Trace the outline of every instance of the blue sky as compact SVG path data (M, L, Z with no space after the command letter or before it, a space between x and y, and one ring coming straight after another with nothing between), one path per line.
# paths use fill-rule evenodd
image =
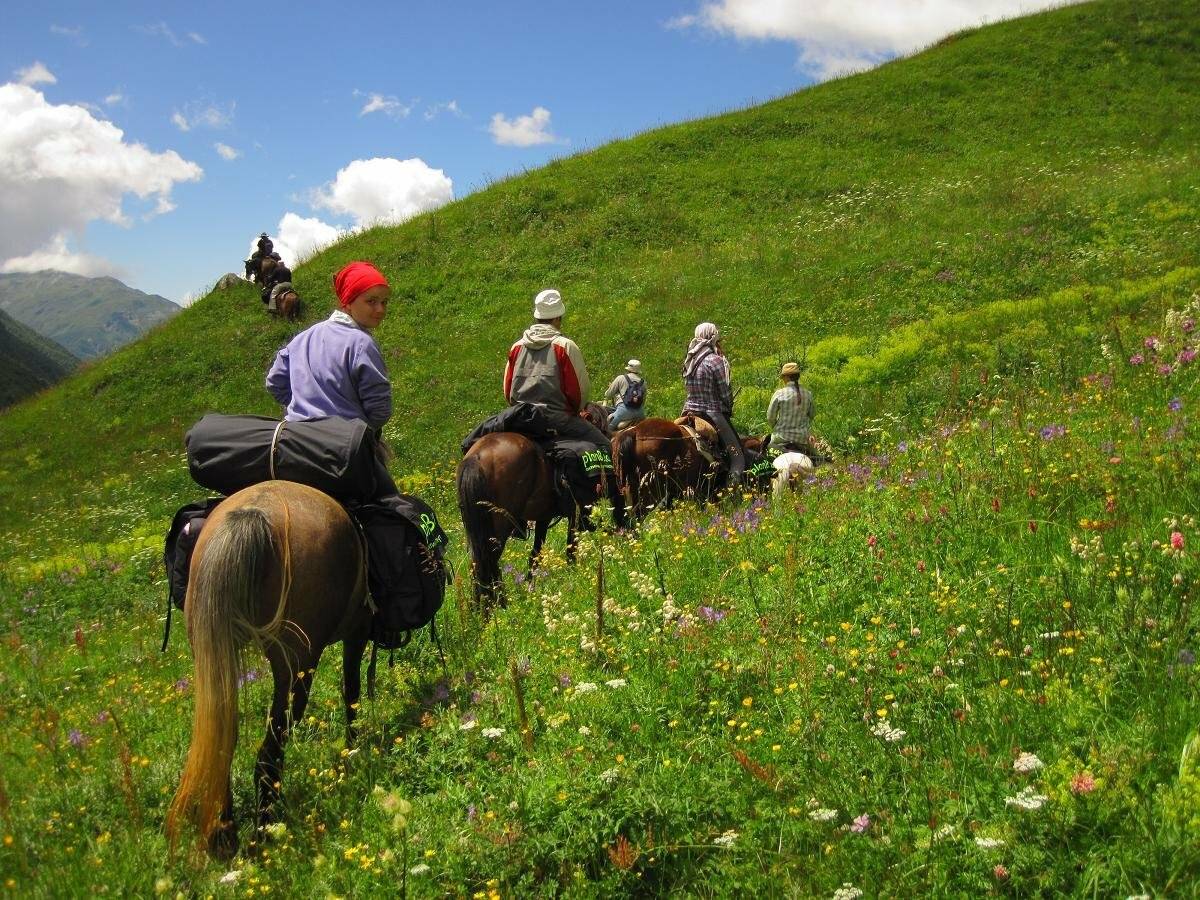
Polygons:
M1017 0L925 0L935 13L888 20L899 4L876 0L799 0L793 5L767 0L666 0L662 2L564 2L316 3L262 6L258 18L247 15L253 4L58 3L9 5L0 44L0 143L1 200L0 267L28 268L43 261L90 273L112 270L128 284L176 300L210 285L225 271L239 271L252 237L293 212L293 244L382 217L395 217L475 191L493 179L663 124L720 112L790 92L842 68L868 66L977 20L1017 12ZM359 164L337 179L354 160L421 160L421 164ZM58 172L52 156L66 154Z

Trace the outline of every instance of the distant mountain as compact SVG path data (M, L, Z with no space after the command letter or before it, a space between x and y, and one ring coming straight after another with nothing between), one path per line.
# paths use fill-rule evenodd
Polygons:
M6 407L28 395L50 386L63 378L78 366L79 361L61 346L42 336L0 310L0 408Z
M93 278L55 271L0 274L0 309L41 335L57 343L82 360L102 356L134 340L153 327L171 318L180 311L180 307L163 297L136 290L111 277Z

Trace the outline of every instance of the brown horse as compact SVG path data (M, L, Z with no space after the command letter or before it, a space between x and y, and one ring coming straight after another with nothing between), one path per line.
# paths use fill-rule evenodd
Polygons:
M700 452L692 435L673 421L659 418L647 418L619 432L612 440L612 452L617 480L635 519L642 519L650 509L660 505L669 508L679 497L693 497L705 502L726 484L727 469L723 456L717 449L712 450L713 460L709 460ZM741 441L750 463L761 449L761 440L742 436Z
M276 308L272 309L268 305L268 310L271 315L283 318L290 322L294 322L299 319L303 311L302 301L294 290L286 293L276 301Z
M325 646L343 641L343 687L348 741L354 740L353 723L361 688L360 665L369 634L371 613L366 603L365 555L355 526L339 503L315 489L292 482L268 481L246 488L224 501L209 519L195 547L185 604L187 628L193 652L195 705L192 740L181 780L166 822L172 848L177 844L181 819L192 820L211 853L226 858L237 852L238 840L232 805L231 768L237 738L238 696L245 647L253 642L265 653L273 674L274 690L266 736L258 752L255 773L260 828L277 818L283 754L291 723L302 718L316 667Z
M524 538L528 533L528 523L534 523L534 535L529 560L530 572L535 566L551 523L558 515L553 466L537 443L523 434L499 432L483 436L473 445L458 466L457 475L458 502L472 559L476 598L485 612L506 603L501 584L500 562L507 540L513 536ZM574 560L577 530L586 511L577 510L567 520L566 558ZM598 404L589 404L581 415L607 435L607 412ZM615 495L614 515L620 525L624 520L624 507L619 495Z

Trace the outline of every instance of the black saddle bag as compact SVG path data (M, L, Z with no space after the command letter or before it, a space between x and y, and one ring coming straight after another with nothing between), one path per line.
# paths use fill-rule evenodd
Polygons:
M389 649L406 644L409 633L432 622L443 603L449 578L444 558L447 540L432 508L415 496L397 495L375 502L353 505L351 511L362 527L368 550L368 586L377 608L372 637L381 648Z
M164 565L167 577L170 602L178 609L183 610L188 582L191 558L205 521L223 498L214 498L185 505L176 512L164 543Z
M375 457L377 437L363 421L335 417L289 422L254 416L232 416L211 414L205 416L188 432L185 438L190 475L202 487L227 495L259 482L274 479L294 481L311 486L341 501L367 500L375 496L377 489Z

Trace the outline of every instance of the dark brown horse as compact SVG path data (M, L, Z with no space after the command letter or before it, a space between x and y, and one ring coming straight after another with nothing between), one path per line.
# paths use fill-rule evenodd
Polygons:
M658 418L647 418L619 432L612 440L612 452L617 480L635 519L642 519L650 509L661 505L668 508L679 498L693 497L705 502L726 484L727 467L720 451L714 447L708 448L711 460L697 448L695 437L674 421ZM749 461L755 460L762 443L757 438L741 437Z
M237 738L238 692L247 644L254 643L264 652L271 668L274 688L268 728L255 765L259 827L277 817L283 754L291 723L303 716L316 666L326 645L343 641L343 690L349 742L353 740L353 723L361 687L360 666L370 627L363 549L357 531L340 504L313 488L291 482L267 481L245 489L225 500L209 519L195 547L185 604L187 628L193 654L195 707L192 739L181 781L166 821L171 847L176 845L182 820L192 821L212 854L231 857L239 847L231 793L231 767Z
M535 526L529 562L532 571L543 546L550 523L560 515L557 507L553 466L538 444L523 434L500 432L483 436L473 445L458 466L457 475L458 502L472 559L476 599L485 611L505 602L501 583L500 562L507 541L511 536L527 537L529 522ZM575 514L567 517L567 558L573 561L578 527L586 511L576 510ZM590 404L581 415L607 435L607 412L598 404ZM614 512L619 522L625 520L622 503Z
M296 322L303 313L302 303L297 293L293 290L284 294L275 301L275 308L268 307L269 314L285 319L290 322Z

